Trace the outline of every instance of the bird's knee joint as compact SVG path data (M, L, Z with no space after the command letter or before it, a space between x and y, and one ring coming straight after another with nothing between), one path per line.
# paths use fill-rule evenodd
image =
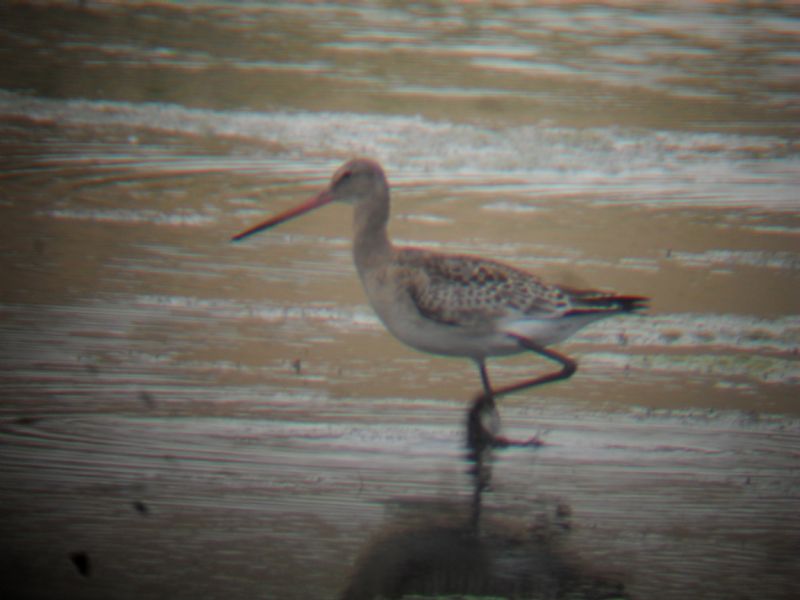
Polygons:
M565 363L562 372L565 377L570 377L576 372L578 367L576 362L570 362L569 363Z

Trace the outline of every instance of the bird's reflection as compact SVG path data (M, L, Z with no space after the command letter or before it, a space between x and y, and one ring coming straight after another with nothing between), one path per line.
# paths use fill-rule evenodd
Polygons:
M514 598L589 600L628 598L622 585L613 578L589 568L565 544L570 532L570 508L565 502L552 502L531 507L527 514L513 514L511 509L494 506L484 507L483 497L490 485L495 451L499 446L518 445L498 436L499 422L493 400L480 395L468 409L466 423L467 460L472 478L470 501L404 501L394 504L395 509L380 532L367 544L340 600L369 600L383 598L426 598L463 595ZM519 445L536 446L542 444L537 439Z
M471 596L499 598L607 600L628 598L622 586L611 577L595 574L582 564L577 556L566 550L564 542L569 534L569 508L564 505L553 507L548 514L530 515L526 518L484 514L481 520L480 532L476 532L463 505L444 502L437 506L405 506L405 514L395 515L371 541L362 553L341 600L366 600L389 598Z
M500 420L496 405L495 398L491 395L481 393L474 400L467 412L466 423L466 434L467 460L471 465L469 470L473 478L473 487L471 519L471 525L475 533L479 533L482 504L482 495L489 486L491 481L493 451L498 448L506 448L514 446L538 447L543 445L542 441L535 437L523 442L514 441L500 435Z

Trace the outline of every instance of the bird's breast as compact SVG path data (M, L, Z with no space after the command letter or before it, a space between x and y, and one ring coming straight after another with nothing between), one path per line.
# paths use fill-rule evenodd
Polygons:
M413 290L416 283L413 274L395 269L380 269L362 274L362 282L372 308L389 332L400 341L417 350L439 355L468 357L478 359L490 356L513 354L522 351L518 343L496 327L497 323L491 319L460 322L456 319L442 321L421 312L414 298Z

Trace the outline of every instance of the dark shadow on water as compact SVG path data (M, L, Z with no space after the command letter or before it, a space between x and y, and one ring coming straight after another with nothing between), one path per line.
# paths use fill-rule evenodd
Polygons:
M512 598L544 600L605 600L629 598L620 582L597 567L586 564L575 550L568 547L571 510L565 502L538 503L519 515L519 510L495 506L484 506L484 495L489 491L495 450L508 445L503 441L498 443L496 410L477 399L467 414L467 460L474 487L464 501L438 500L407 500L391 503L386 523L362 551L340 600L354 600L430 598Z
M564 546L569 533L568 507L561 505L549 515L531 515L529 519L483 515L480 534L474 531L468 510L455 503L442 502L438 506L406 507L406 513L389 520L362 552L341 600L363 600L419 597L430 598L468 595L472 597L591 600L628 598L622 585L611 576L597 573Z
M500 435L500 419L497 409L495 400L492 396L481 393L475 398L467 411L465 424L466 436L465 441L467 450L466 459L470 465L469 472L473 478L473 497L471 519L471 524L476 535L479 533L482 507L482 494L490 487L493 457L493 452L498 449L517 447L537 448L545 445L542 441L535 437L523 442L511 440Z

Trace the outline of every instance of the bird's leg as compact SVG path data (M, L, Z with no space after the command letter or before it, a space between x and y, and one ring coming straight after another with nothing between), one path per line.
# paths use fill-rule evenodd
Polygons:
M491 448L502 448L512 446L538 446L542 443L536 438L523 442L514 441L498 435L500 428L500 418L496 407L495 398L500 394L492 389L484 359L476 359L484 391L476 397L467 415L467 445L470 450L470 458L480 463L485 452ZM504 387L499 393L505 393Z
M495 403L495 398L513 392L571 377L577 369L576 361L553 350L548 349L525 337L509 334L524 348L560 364L561 370L492 390L484 359L476 360L479 370L484 391L475 400L468 414L467 440L469 448L476 454L488 447L503 447L524 445L531 446L541 446L542 442L536 436L525 442L516 442L497 435L499 428L499 417Z
M467 446L469 450L467 458L473 464L469 472L473 476L474 485L472 503L472 511L470 524L474 535L479 535L483 492L489 488L492 474L492 449L495 445L496 437L495 433L499 427L499 420L484 359L475 359L479 369L484 391L476 397L467 413Z
M488 373L484 359L476 359L476 362L479 369L481 380L484 390L485 395L490 396L494 396L491 386L489 378Z
M467 414L467 445L470 450L470 458L480 464L484 454L489 448L495 445L496 433L499 428L499 419L489 378L484 359L475 359L479 370L484 391L476 397Z
M571 377L577 369L577 363L572 359L553 350L548 349L538 344L527 338L515 335L509 334L512 337L524 348L561 364L562 370L550 373L501 388L494 390L493 395L497 397L516 391Z

